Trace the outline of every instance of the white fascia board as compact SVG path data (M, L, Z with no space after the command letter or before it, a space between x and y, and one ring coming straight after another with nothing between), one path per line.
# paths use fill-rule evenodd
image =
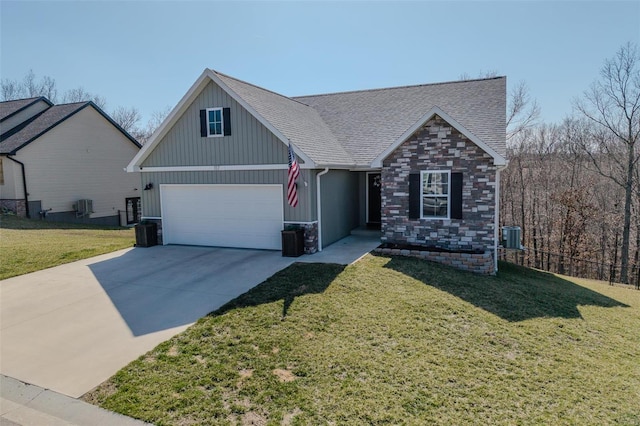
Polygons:
M366 166L358 166L350 168L349 170L353 172L381 172L382 168L380 167L372 167L368 165Z
M236 93L230 88L217 76L213 70L207 68L203 72L155 132L150 139L134 157L126 168L127 172L135 172L140 171L140 166L145 159L149 156L155 147L175 124L178 119L186 110L200 93L206 86L210 80L214 82L252 115L287 146L290 142L285 136ZM295 154L310 168L315 168L315 162L293 144L292 144Z
M137 153L126 168L127 172L135 172L140 171L140 166L145 159L149 156L155 147L175 124L178 119L191 104L195 98L204 88L209 81L207 72L207 68L194 83L153 134L150 138Z
M354 165L344 164L338 164L322 163L319 163L315 165L317 166L311 168L317 169L321 169L328 168L332 170L347 170L351 171L353 169Z
M184 172L213 171L245 171L268 170L288 170L288 164L257 164L253 165L249 164L247 165L216 165L194 166L153 166L140 168L139 171L143 173L147 172ZM313 167L301 163L300 168L303 169L313 169Z
M214 71L210 69L206 69L205 72L210 78L252 115L264 126L287 146L291 143L296 155L304 161L304 163L314 167L310 168L315 168L315 162L297 147L283 134L268 121L263 117L250 105L219 78Z
M459 123L452 117L435 105L431 110L424 115L410 127L392 144L374 159L371 164L371 168L381 168L383 160L387 157L416 132L420 128L436 114L465 136L493 158L494 165L499 166L506 165L506 159L499 154L492 148Z

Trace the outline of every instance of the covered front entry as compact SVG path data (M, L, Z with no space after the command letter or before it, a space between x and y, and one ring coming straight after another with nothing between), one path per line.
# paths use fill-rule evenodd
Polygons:
M381 222L381 172L367 172L367 192L366 211L367 219L366 217L367 227L376 228L380 228Z
M283 225L283 192L282 185L176 185L168 184L160 186L163 236L163 244L174 244L281 250L281 232Z

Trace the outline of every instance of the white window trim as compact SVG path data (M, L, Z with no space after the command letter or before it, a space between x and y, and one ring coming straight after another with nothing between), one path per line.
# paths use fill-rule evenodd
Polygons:
M420 215L421 219L430 220L446 220L450 219L451 211L451 170L425 170L421 171L420 178ZM448 177L447 188L447 216L424 216L424 192L423 194L424 175L428 174L430 173L446 173Z
M207 137L223 137L224 135L224 112L222 107L218 107L214 108L207 108L206 111L206 121L207 133ZM221 125L221 134L212 134L211 135L210 130L209 111L220 111Z

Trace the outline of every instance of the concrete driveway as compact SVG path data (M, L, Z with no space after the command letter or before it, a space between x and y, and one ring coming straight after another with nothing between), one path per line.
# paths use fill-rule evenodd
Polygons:
M198 319L248 290L298 259L283 258L280 252L269 251L177 246L158 246L149 248L128 249L5 280L0 283L0 372L5 375L76 398L97 386L124 366L160 343L181 332Z

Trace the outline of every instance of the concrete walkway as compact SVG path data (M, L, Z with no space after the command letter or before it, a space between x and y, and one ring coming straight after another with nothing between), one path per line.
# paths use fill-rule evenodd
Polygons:
M37 386L26 384L10 377L0 375L0 426L29 425L35 425L60 426L64 425L95 426L143 426L149 424L119 414L108 411L76 399Z
M301 256L296 259L297 262L310 263L333 263L347 265L355 262L368 253L380 245L380 232L368 231L354 231L351 235L340 240L323 249L323 251L310 255Z
M116 252L5 280L0 282L0 425L133 425L144 423L100 409L75 399L97 386L127 364L188 327L198 319L262 282L275 273L295 262L351 264L380 244L378 234L365 232L342 239L314 255L295 258L283 258L281 252L182 246L162 246L121 250Z

